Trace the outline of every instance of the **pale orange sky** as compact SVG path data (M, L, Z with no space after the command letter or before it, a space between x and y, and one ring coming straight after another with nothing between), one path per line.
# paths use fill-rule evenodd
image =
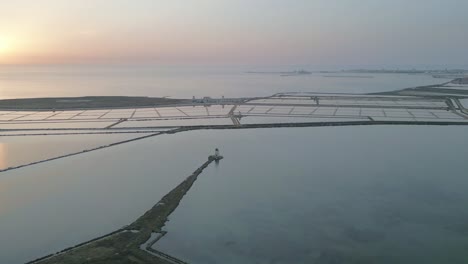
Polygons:
M0 2L0 63L62 63L85 62L180 62L311 63L359 64L386 63L431 63L435 64L452 63L466 63L468 55L464 48L468 45L468 23L463 10L468 10L468 1L447 0L384 1L364 0L359 2L351 0L294 0L290 1L272 0L175 0L171 1L155 0L44 0L38 1L17 0Z

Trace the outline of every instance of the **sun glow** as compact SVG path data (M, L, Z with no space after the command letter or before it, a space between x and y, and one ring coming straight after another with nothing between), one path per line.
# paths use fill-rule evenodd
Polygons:
M0 54L5 54L11 51L12 47L12 40L9 38L0 36Z

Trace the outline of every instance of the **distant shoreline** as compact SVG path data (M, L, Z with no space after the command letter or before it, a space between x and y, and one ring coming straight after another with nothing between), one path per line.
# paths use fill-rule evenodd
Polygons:
M448 75L452 77L457 78L461 76L464 76L468 74L468 69L440 69L432 70L410 69L406 70L394 69L353 69L351 70L342 70L343 73L356 73L363 74L361 73L368 74L424 74L436 76L439 75Z
M334 78L366 78L370 79L375 77L373 76L367 76L351 75L324 75L321 77Z
M312 74L312 72L304 70L297 70L295 71L248 71L245 73L250 74L268 74L284 76L293 76L308 75Z

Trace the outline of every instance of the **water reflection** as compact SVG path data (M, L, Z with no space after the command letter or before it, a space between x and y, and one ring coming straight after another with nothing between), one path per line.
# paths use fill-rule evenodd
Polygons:
M204 161L214 148L220 148L224 157L218 166L208 167L170 218L166 228L169 233L156 247L161 250L191 263L445 263L464 263L468 241L468 192L467 164L468 142L462 140L468 131L466 127L407 127L379 126L375 127L351 127L243 130L239 131L196 131L163 136L6 173L0 177L0 199L3 210L0 219L0 263L22 263L112 231L135 220Z
M8 164L7 159L8 152L7 145L4 143L0 142L0 169L4 169L7 168Z
M88 149L107 144L127 139L136 136L130 135L85 135L71 136L39 136L17 137L5 137L0 144L0 169L5 169L9 167L13 167L27 164L38 161Z
M467 128L409 127L365 127L252 130L246 131L200 132L193 140L219 146L226 158L222 160L219 167L211 166L207 168L172 215L166 227L167 235L155 245L157 249L191 263L393 263L444 263L443 259L452 259L451 263L464 263L468 244L467 227L468 180L465 172L468 167L464 158L467 153L467 144L458 140L467 132Z
M219 66L215 68L201 69L204 67L163 67L155 65L143 65L139 68L132 65L111 66L107 65L61 66L43 66L13 67L3 66L0 75L0 86L4 87L2 91L2 96L8 98L75 96L107 95L166 96L189 98L193 95L199 97L208 95L215 96L224 95L230 97L257 96L267 96L278 92L297 91L324 92L343 92L343 87L348 92L354 92L361 93L385 91L440 83L440 80L428 75L402 75L386 74L376 75L372 78L333 78L325 77L320 74L314 74L287 78L274 74L248 74L244 73L247 69L243 67L225 67Z

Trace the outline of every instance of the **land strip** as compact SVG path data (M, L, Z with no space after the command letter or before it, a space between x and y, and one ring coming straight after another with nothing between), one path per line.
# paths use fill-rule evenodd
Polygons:
M158 130L137 130L135 131L112 131L90 132L66 132L44 133L23 133L1 134L0 132L0 137L6 137L25 136L62 136L83 135L100 135L121 134L144 134L162 132Z
M173 134L186 131L201 130L213 130L236 129L274 128L301 127L321 127L344 126L382 125L422 125L445 126L451 126L455 125L460 126L468 125L468 122L446 121L380 121L369 118L369 120L355 121L338 121L316 122L290 123L255 124L231 125L219 125L197 126L191 126L181 127L166 131L162 131L139 137L117 142L107 145L101 146L94 148L47 159L33 162L28 164L7 168L0 171L0 173L18 169L43 163L56 160L103 149L115 146L140 140L164 134ZM18 136L26 136L26 134L19 134ZM43 133L42 135L47 135L47 133ZM161 127L153 127L157 129ZM150 127L144 129L150 129Z
M172 131L163 131L147 135L126 140L116 142L106 145L104 145L93 148L67 154L60 156L32 162L27 164L16 166L11 167L1 170L0 169L0 173L18 169L35 165L47 162L65 158L78 155L87 153L112 147L140 140L156 136L163 134L167 134L176 133L180 129L176 129Z
M85 110L100 109L107 108L105 109L125 108L130 107L135 108L150 107L166 105L178 104L188 102L191 100L181 99L160 98L150 97L138 97L116 96L87 96L85 97L67 97L45 98L6 99L4 100L0 100L0 110L19 110L31 111L72 110Z
M448 97L457 98L468 98L468 89L467 91L468 82L462 81L466 79L461 78L440 84L422 86L404 89L393 91L373 93L367 95L379 96L383 95L398 96L418 96L425 99L432 98L444 98ZM450 86L454 84L466 85L465 86L457 87Z

